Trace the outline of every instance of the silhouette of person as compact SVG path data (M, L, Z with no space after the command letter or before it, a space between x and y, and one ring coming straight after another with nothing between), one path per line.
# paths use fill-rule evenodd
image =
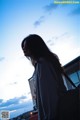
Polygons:
M66 88L63 81L62 74L63 68L62 68L58 58L56 54L52 53L44 41L39 35L35 34L31 34L22 40L21 46L25 56L30 60L32 64L35 68L36 85L37 102L38 112L38 120L55 120L57 112L57 109L59 97L60 95L65 93L66 92Z

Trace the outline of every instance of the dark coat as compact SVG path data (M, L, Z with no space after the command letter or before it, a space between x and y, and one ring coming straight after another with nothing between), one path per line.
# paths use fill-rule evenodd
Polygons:
M35 72L36 76L36 86L37 98L38 114L38 120L55 120L56 113L58 102L60 92L61 93L66 91L66 89L63 82L62 75L57 73L58 72L55 72L54 66L49 62L45 60L43 58L39 60L36 66Z

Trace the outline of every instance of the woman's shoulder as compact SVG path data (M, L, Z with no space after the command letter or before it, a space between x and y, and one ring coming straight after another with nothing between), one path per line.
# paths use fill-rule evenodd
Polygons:
M45 62L45 65L48 61L44 58L41 57L41 59L40 57L37 63L40 64L44 64Z
M37 63L36 65L41 68L46 69L50 67L52 67L52 63L48 61L48 60L44 58L40 58Z

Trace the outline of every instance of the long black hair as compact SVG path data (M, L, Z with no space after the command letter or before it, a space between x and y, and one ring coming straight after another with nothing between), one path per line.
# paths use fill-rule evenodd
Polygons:
M28 56L25 57L29 57L34 60L37 61L40 59L38 58L43 58L47 60L47 61L52 63L53 65L54 63L55 68L56 68L61 72L62 72L62 68L58 58L56 54L52 53L48 47L47 46L43 39L38 35L34 34L30 34L30 35L23 39L22 43L21 44L22 50L24 46L24 41L25 43L25 50L23 50L27 52L28 51L31 53L26 55Z

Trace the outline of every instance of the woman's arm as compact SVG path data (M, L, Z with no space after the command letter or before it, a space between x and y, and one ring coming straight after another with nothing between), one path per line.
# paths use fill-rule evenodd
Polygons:
M41 59L37 65L37 73L38 71L37 76L37 83L38 95L39 99L38 97L39 101L38 99L39 103L40 101L39 112L41 112L40 109L41 108L43 112L44 116L43 114L44 117L43 120L45 117L45 120L50 120L54 118L56 114L56 110L58 98L57 89L57 84L56 80L57 78L56 73L54 69L51 64L46 61L47 60ZM52 69L52 73L51 71Z

